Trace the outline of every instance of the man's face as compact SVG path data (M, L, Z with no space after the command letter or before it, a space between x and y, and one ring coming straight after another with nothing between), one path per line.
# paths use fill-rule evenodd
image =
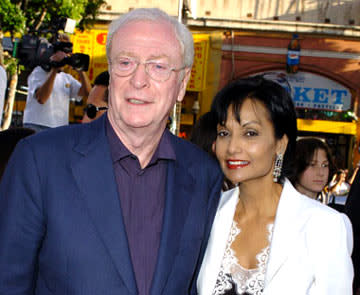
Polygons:
M181 101L184 95L188 78L190 74L190 69L178 71L172 71L168 80L161 82L153 80L145 71L145 62L157 62L169 65L173 68L179 69L183 67L183 58L180 45L171 26L163 22L137 21L133 21L120 28L115 34L112 43L110 58L109 112L108 112L110 121L116 130L122 132L141 128L144 130L157 130L161 131L165 128L168 116L176 101ZM140 63L133 74L125 77L117 75L114 64L124 58L128 58Z
M97 107L107 107L107 103L105 100L105 96L107 88L106 86L102 85L95 85L91 90L87 99L87 105L91 104ZM85 111L82 121L82 123L87 123L92 121L100 117L106 110L99 110L94 118L89 118Z

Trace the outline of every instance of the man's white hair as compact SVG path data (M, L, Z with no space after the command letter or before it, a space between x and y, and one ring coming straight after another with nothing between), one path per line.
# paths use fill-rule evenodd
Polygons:
M183 24L179 22L175 18L170 16L163 11L157 8L138 8L140 9L135 9L121 16L117 19L111 22L108 32L106 48L107 58L110 65L110 57L112 42L114 36L117 31L126 24L133 21L141 21L145 20L156 22L162 22L168 23L173 27L176 37L178 40L182 51L184 67L191 68L193 63L194 57L194 47L193 38L191 33L187 27Z

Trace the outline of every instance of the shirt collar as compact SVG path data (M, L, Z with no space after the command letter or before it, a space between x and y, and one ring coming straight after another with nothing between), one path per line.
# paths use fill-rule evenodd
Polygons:
M111 157L113 162L116 162L126 157L133 156L133 155L121 141L117 135L107 116L106 119L106 135L108 139L110 148ZM151 160L149 164L154 164L158 159L171 160L176 160L176 155L173 147L171 141L171 135L169 130L165 129L160 139L160 141Z

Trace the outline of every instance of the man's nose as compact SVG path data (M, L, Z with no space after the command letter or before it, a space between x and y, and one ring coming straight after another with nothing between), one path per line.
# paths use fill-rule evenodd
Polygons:
M143 88L148 86L149 84L149 80L150 78L146 72L145 65L143 64L138 64L135 70L131 75L130 82L135 88Z

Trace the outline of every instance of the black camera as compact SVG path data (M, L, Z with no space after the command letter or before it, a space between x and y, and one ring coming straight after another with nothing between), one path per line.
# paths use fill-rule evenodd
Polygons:
M18 57L21 64L28 68L32 69L37 66L41 66L44 70L48 71L53 67L61 67L67 64L71 66L76 70L87 71L89 66L89 56L85 54L75 53L58 63L50 61L50 58L55 52L60 50L66 53L72 53L73 44L70 42L56 42L58 37L58 32L62 30L69 33L73 33L75 27L76 21L68 18L58 18L51 23L46 25L46 29L42 30L33 31L33 33L25 35L20 39L16 37L15 42L9 37L4 37L2 43L4 50L8 51L14 57ZM45 38L37 36L40 34L52 33L54 42L50 42Z
M64 58L62 61L58 62L51 61L50 64L51 67L61 67L65 65L69 65L74 69L80 71L88 71L89 63L89 55L80 53L76 53Z
M56 42L52 45L48 46L39 46L40 50L39 51L39 64L44 70L48 71L52 68L57 68L62 67L66 65L70 65L72 67L76 70L81 71L87 71L89 66L89 55L84 54L80 53L76 53L66 57L62 60L58 62L54 61L49 61L51 56L58 51L62 51L68 54L72 53L73 44L70 42ZM42 47L45 49L41 50L41 48Z
M69 42L56 42L52 45L47 39L33 35L24 35L21 40L17 39L15 45L9 37L5 37L3 40L4 49L14 54L13 52L17 46L18 50L14 53L19 58L19 62L26 67L32 69L37 66L41 66L44 70L49 71L53 67L61 67L67 64L80 71L86 71L88 70L90 58L88 54L76 53L68 57L64 58L61 62L57 63L49 60L50 58L55 52L60 50L66 53L72 53L73 44Z

